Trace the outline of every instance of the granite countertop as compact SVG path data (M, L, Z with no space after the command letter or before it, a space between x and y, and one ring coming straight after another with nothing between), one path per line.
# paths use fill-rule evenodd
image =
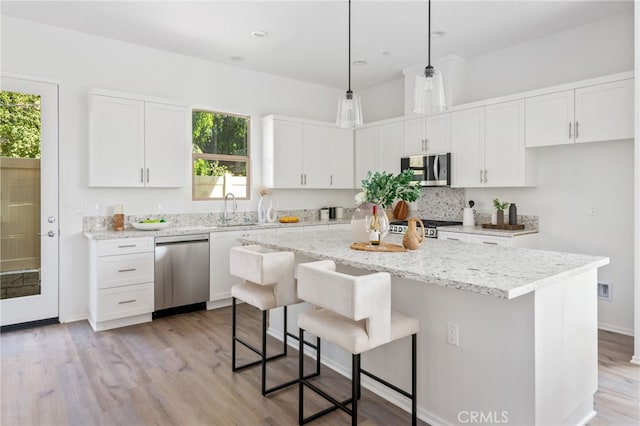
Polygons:
M450 226L445 226L437 227L438 231L484 235L506 237L513 237L530 234L538 233L538 229L526 227L522 230L505 230L486 228L482 228L482 225L472 226L452 225Z
M318 220L312 221L302 221L295 223L282 223L278 222L268 223L243 223L224 225L216 225L170 226L164 229L152 231L137 230L128 225L124 231L116 231L110 230L83 232L88 239L101 240L128 238L153 237L179 235L191 235L215 232L223 232L244 230L291 228L306 226L319 226L326 225L349 224L351 219L335 219L337 220L322 221Z
M291 251L314 259L330 259L340 264L371 271L385 271L395 276L507 299L512 299L534 291L538 288L560 282L567 278L609 263L609 258L605 257L498 246L489 246L426 238L419 250L399 253L377 253L350 249L352 238L350 233L314 230L304 234L304 239L296 234L265 234L239 238L242 242L258 244L268 248ZM388 235L384 242L401 244L402 235Z

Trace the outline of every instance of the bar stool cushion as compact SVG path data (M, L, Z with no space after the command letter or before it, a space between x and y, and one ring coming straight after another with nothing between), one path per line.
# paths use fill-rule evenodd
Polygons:
M259 285L246 281L245 282L236 284L232 286L231 293L232 297L239 299L261 310L269 310L278 307L275 296L274 291L272 286L267 286Z

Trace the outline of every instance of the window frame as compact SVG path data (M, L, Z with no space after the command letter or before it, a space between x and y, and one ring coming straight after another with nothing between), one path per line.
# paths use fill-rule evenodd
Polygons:
M220 201L224 199L224 195L221 197L209 198L201 198L195 196L195 177L194 164L197 159L202 159L206 161L211 161L244 162L246 165L246 190L245 197L236 197L237 200L251 200L251 147L251 116L247 115L217 111L199 108L192 108L191 113L191 117L193 120L193 113L198 112L210 113L216 115L223 115L242 118L246 120L247 129L246 132L246 156L223 154L219 154L203 153L199 154L193 152L193 127L191 130L191 177L192 182L191 193L192 201Z

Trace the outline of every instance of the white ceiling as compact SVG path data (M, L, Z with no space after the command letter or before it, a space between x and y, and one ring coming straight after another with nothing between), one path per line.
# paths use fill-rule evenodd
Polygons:
M347 87L347 1L142 1L12 1L2 0L0 13L79 31L275 74L294 79L340 88ZM481 1L432 0L432 31L447 31L443 38L432 38L432 60L453 54L469 59L482 54L618 14L633 14L633 1L596 1L592 0L546 1L537 0ZM352 61L364 60L368 65L352 67L352 88L359 90L399 78L403 69L426 65L426 1L386 1L354 0L352 6ZM253 38L250 33L256 30L266 30L270 35L266 38Z

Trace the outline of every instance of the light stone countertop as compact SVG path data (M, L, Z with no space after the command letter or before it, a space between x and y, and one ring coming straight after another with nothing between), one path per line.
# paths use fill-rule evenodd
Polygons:
M164 229L152 231L137 230L128 225L124 231L115 231L111 230L83 232L88 239L101 240L128 238L155 237L179 235L192 235L215 232L224 232L244 230L291 228L299 227L345 224L350 224L350 219L335 219L337 220L322 221L318 220L314 221L302 221L295 223L282 223L278 222L268 223L263 223L219 225L214 224L210 225L176 226L170 226Z
M371 271L385 271L394 276L507 299L512 299L534 291L543 286L561 283L565 279L609 263L609 258L605 257L498 246L489 246L426 238L419 250L399 253L381 253L351 250L351 233L313 230L304 234L303 238L298 234L265 234L239 238L242 242L260 245L271 249L286 250L315 259L330 259L340 264ZM402 235L388 235L384 242L402 244Z
M490 236L513 237L530 234L539 233L537 229L524 227L526 228L522 230L505 230L486 228L482 228L482 225L472 226L453 225L449 226L436 227L438 231L484 235Z

